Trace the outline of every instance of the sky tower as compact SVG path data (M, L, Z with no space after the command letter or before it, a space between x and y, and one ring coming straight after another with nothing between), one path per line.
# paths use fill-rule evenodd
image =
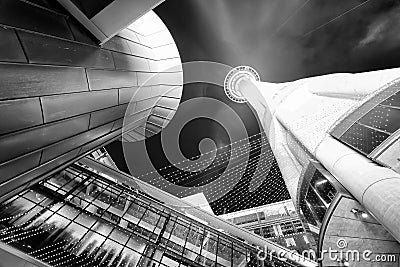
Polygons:
M375 246L394 252L399 250L400 231L398 219L400 215L400 173L398 156L400 119L400 93L399 82L400 68L389 69L362 73L341 73L307 78L285 83L272 83L256 81L250 74L239 79L234 90L239 91L243 101L250 103L257 113L261 121L293 202L312 230L319 233L318 252L338 245L334 243L341 238L346 241L342 248L372 251ZM364 260L362 266L375 266ZM333 264L326 259L323 264ZM378 230L382 225L386 230Z

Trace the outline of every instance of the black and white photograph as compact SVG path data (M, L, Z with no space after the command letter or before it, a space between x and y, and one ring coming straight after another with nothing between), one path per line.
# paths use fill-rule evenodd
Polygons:
M400 0L0 0L0 267L389 267L400 267Z

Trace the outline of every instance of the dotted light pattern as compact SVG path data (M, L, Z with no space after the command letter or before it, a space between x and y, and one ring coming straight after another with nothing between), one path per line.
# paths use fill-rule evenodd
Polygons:
M239 153L235 153L239 155L230 158L234 164L235 162L235 167L227 174L232 173L241 169L251 168L263 163L263 161L269 161L274 160L273 152L269 151L260 154L260 162L256 159L252 160L248 163L245 156ZM275 199L279 199L282 195L287 197L287 192L284 188L278 191L276 191L273 185L277 182L275 180L271 180L264 184L262 189L261 195L257 196L261 198L269 198L270 194ZM236 199L240 203L238 207L247 207L246 203L241 201L247 197L242 193L247 191L248 184L244 183L239 183L235 189L237 189L229 196ZM252 178L259 178L265 179L268 173L274 177L279 177L280 173L277 169L272 170L272 172L270 168L263 168L259 171L261 171L257 177L252 176ZM215 184L215 186L225 186L230 183L229 179L219 179ZM210 173L217 173L214 177L219 176L218 171L224 167L220 167ZM255 155L259 151L255 148L251 150L250 155ZM217 206L227 206L227 204L232 204L224 201ZM188 189L184 189L186 190L181 191L179 196L183 197ZM185 179L191 178L194 175L186 175ZM155 186L160 186L157 183L151 183ZM196 179L201 179L201 177L197 177ZM258 141L253 141L256 143ZM148 181L150 183L153 181ZM271 190L270 188L274 188Z
M247 168L256 166L256 165L260 163L256 160L254 160L249 163L247 162L246 157L243 157L245 156L238 154L240 155L230 158L235 165L235 168L229 171L228 173L232 173L238 171L238 168ZM261 160L267 160L271 159L272 152L264 152L264 154L261 154L260 157L266 157ZM217 181L216 186L221 186L227 182L229 183L229 179L221 179ZM258 151L257 149L253 149L250 153L250 155L255 155ZM183 196L185 192L185 190L179 193ZM214 173L218 171L218 169L212 172L210 173ZM201 177L196 178L201 180ZM218 177L219 174L214 175Z
M384 100L363 116L350 127L339 139L367 156L371 153L400 128L400 109L399 93L396 94Z
M68 243L74 240L73 238L69 238L64 240L63 242L59 242L31 252L29 254L36 257L37 259L42 260L54 266L66 266L64 265L74 259L68 259L61 261L69 256L62 256L63 255L65 243ZM26 230L22 233L14 235L8 236L5 238L0 239L2 242L8 239L12 240L9 242L4 242L7 244L24 240L35 236L41 233L45 233L58 228L57 226L48 227L45 225L36 229ZM93 258L93 260L81 266L87 266L93 263L97 263L97 259L93 256L87 257L81 254L82 259L78 262L74 262L73 264L67 266L77 266L80 262L85 261L89 258ZM21 224L10 227L8 228L15 228L24 226L26 224L30 223L30 220ZM9 219L15 218L28 213L24 213L13 216L8 217L1 220L4 221L8 218ZM42 254L37 253L47 250L53 247L55 248ZM59 203L50 206L42 207L50 209ZM1 234L9 234L13 231L6 231ZM37 211L37 209L29 211L32 212ZM58 245L63 243L63 246L59 247ZM125 232L125 233L129 235L129 232ZM61 250L63 252L56 252ZM58 263L53 265L56 261ZM6 229L2 229L3 231Z
M237 156L232 157L232 162L236 163L236 167L229 172L232 173L241 169L251 168L257 166L257 164L262 164L263 161L267 161L274 160L273 154L269 149L260 155L260 162L256 159L255 159L248 163L247 162L245 157L241 150L243 147L240 146L238 151L232 151L232 154ZM283 195L287 196L287 192L284 188L280 190L275 190L274 184L277 182L275 180L271 180L264 185L260 197L264 198L270 194L275 198L279 199ZM246 197L240 192L245 192L247 184L243 183L238 185L237 190L230 195L241 203L238 205L245 208L246 204L240 200L244 200ZM266 141L266 136L259 136L261 137L250 142L252 144L258 145L262 143L262 141ZM229 179L220 179L214 186L223 186L230 183ZM264 169L266 170L262 169L260 175L263 179L270 171L269 167ZM274 169L271 173L274 176L278 177L280 173L278 169ZM182 178L186 179L194 177L192 176L194 175L178 176L177 179L181 179ZM160 184L155 183L156 179L147 181L147 182L159 187ZM254 148L250 150L250 155L256 154L258 149ZM199 164L203 163L203 162L198 162L191 168L197 169ZM220 206L226 206L227 202L223 201ZM213 173L217 172L216 176L220 175L218 173L218 168L212 172ZM221 162L223 162L230 159L221 158ZM181 192L181 196L183 196L187 189ZM207 164L207 160L205 160L204 164ZM268 188L274 188L271 190ZM224 168L220 167L219 169Z
M0 210L0 214L9 209L4 209L4 205L8 205L13 212L15 206L9 206L16 201L17 205L29 201L36 204L31 211L17 214L0 219L3 223L10 219L9 223L15 223L8 230L0 232L0 237L9 234L3 240L10 240L9 244L17 243L24 246L24 241L43 233L49 234L55 232L52 230L69 229L73 222L78 223L76 220L81 213L71 205L76 205L68 195L63 196L68 200L54 203L51 205L42 205L50 200L44 196L39 199L38 194L34 195L34 191L25 191L18 196L3 204ZM136 261L131 257L140 256L141 252L132 250L121 251L117 254L113 253L98 254L101 247L107 251L111 251L110 243L114 243L122 248L132 239L139 241L138 237L125 229L119 229L127 236L126 241L122 241L114 238L114 242L109 239L114 232L112 227L108 234L103 233L102 241L89 249L89 253L80 253L84 249L88 249L89 243L93 239L87 235L78 242L76 240L77 236L73 236L62 234L63 240L37 249L30 251L30 255L53 266L130 266L130 261ZM62 191L66 185L71 188L78 188L74 184L64 180L60 184L46 185L50 179L40 183L53 191ZM79 176L83 178L78 181L88 187L92 183L98 183L99 181L75 171L67 171L68 174L75 174L74 179ZM125 194L123 190L118 193L110 187L106 189L101 185L102 191L110 190L116 193L115 197L107 200L108 205L107 211ZM64 217L68 214L74 214L65 222L52 220L55 215ZM38 216L33 216L22 218L23 214L28 214L35 211ZM95 198L102 200L106 200L102 195L97 194ZM141 215L140 220L147 221L144 217L148 210ZM87 225L88 228L95 229L96 222L91 225ZM53 211L44 217L42 211L49 211ZM17 233L13 234L17 227L24 233ZM155 224L162 228L160 224L161 216ZM76 194L80 191L85 192L87 187L82 187ZM213 231L214 236L221 235L218 231ZM85 199L90 203L94 203L94 199ZM97 220L97 216L86 215ZM19 220L21 217L22 224L13 219ZM192 221L191 225L199 224ZM77 255L66 254L72 252ZM27 245L25 249L31 249ZM31 198L36 196L36 200ZM39 227L34 230L34 226ZM100 192L95 190L91 192ZM224 240L228 237L223 237Z
M283 183L280 172L276 164L270 171L261 169L261 174L254 176L247 174L242 178L243 184L239 183L236 185L235 190L229 193L230 198L222 201L215 201L213 207L218 215L223 212L225 207L232 205L230 200L232 197L241 202L236 205L237 208L247 208L251 207L244 202L251 203L254 205L260 205L258 203L269 200L270 202L288 199L289 195ZM230 161L237 164L232 170L228 172L227 178L216 181L215 185L216 187L229 185L233 185L229 179L229 174L242 170L249 170L265 163L275 161L272 151L269 150L259 155L257 151L260 150L260 146L268 142L265 132L261 132L234 142L238 147L229 151L222 152L215 158L214 162L215 166L211 172L207 172L207 175L212 175L207 179L212 180L219 177L219 171L224 169L224 164ZM196 170L208 165L208 158L205 157L203 161L197 162L185 168L189 173L179 175L180 171L179 169L167 173L164 177L173 182L191 181L192 182L202 178L201 173L197 173ZM166 170L172 166L178 166L183 163L191 161L194 157L161 168L157 171L153 171L137 176L137 178L145 181L163 190L167 189L157 178L149 179L145 178L162 170ZM252 194L252 199L249 200L247 195L249 183L252 178L260 178L263 183L261 188ZM249 156L257 156L248 162L245 160L246 156L246 149L250 146L250 152ZM208 156L212 157L213 153L219 149L215 149L201 154L202 156ZM177 196L182 197L191 189L182 189ZM233 144L229 144L220 148L218 148L223 150ZM267 174L271 181L266 181ZM212 193L208 197L215 197ZM251 140L247 144L246 140Z
M238 144L242 142L244 142L249 139L256 138L260 135L266 134L264 133L266 132L261 132L250 136L249 136L231 143L227 145L222 146L219 148L208 151L199 155L204 156L208 156L206 155L212 156L213 153L218 150L231 147L234 144ZM136 178L141 179L151 175L152 174L156 174L160 171L165 170L173 166L178 166L181 164L188 162L197 158L199 156L192 156L194 157L187 158L183 160L178 162L158 169L153 171L148 172L138 176L136 176ZM194 163L192 166L196 166ZM178 171L173 172L177 173ZM172 175L174 173L172 172L171 172ZM197 168L192 168L195 169Z
M10 244L9 243L17 241L24 239L19 237L33 232L38 232L43 229L38 228L34 230L26 230L22 233L17 234L5 237L6 238L0 238L0 241L4 241L8 239L12 240L4 243ZM29 221L26 222L1 229L0 234L3 235L14 233L20 231L19 227L21 227L29 223ZM2 219L1 222L7 221L11 221L12 220L37 211L42 209L40 208L36 208L35 206L35 208L27 212L22 213L17 215ZM50 209L56 205L56 204L45 207ZM29 235L31 236L38 235L36 234L32 234L34 235Z
M215 165L223 165L231 159L238 158L246 156L246 151L245 151L249 144L258 147L250 148L250 152L259 150L259 146L263 141L267 141L265 137L261 137L256 140L252 141L248 144L247 143L239 146L229 151L221 152L216 158L214 162ZM186 180L188 180L193 177L198 175L197 173L193 173L199 169L203 169L202 166L208 166L208 159L206 158L205 160L197 162L190 166L184 169L191 171L184 175L178 176L174 176L174 174L179 174L181 170L177 170L169 173L164 177L168 178L171 177L173 182L180 182ZM157 183L158 179L152 179L147 182L159 187L162 183ZM224 167L220 167L210 173L213 173ZM230 155L234 155L234 157L229 157ZM206 153L202 154L205 155ZM211 152L206 152L209 153Z

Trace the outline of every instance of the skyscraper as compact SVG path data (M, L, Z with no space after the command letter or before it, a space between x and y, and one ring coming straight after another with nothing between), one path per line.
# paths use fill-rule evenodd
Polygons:
M375 253L392 254L397 259L385 264L396 266L399 249L399 225L397 221L399 209L399 175L397 149L399 127L398 100L398 86L399 68L354 74L335 74L309 78L281 84L261 82L238 73L243 78L235 85L241 97L249 101L256 110L262 122L293 202L312 230L319 233L318 252L331 248L364 251L370 250ZM325 258L323 264L335 265L354 261L343 258L342 263ZM375 262L364 259L357 263L363 266L375 266ZM342 245L339 240L345 240Z

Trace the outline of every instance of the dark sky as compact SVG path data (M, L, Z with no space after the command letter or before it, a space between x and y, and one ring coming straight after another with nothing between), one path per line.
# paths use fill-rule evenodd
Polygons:
M316 31L309 32L362 3L366 0L211 0L167 0L155 10L170 30L177 44L183 61L208 60L224 63L231 66L242 65L249 65L257 69L264 81L287 81L304 77L336 72L357 72L398 66L400 57L400 7L400 0L371 0Z
M281 82L312 76L336 72L359 72L400 66L400 0L329 0L167 0L154 10L161 18L169 29L178 47L182 62L205 60L223 63L231 66L246 65L254 67L264 81ZM211 204L216 214L248 208L289 198L275 161L270 172L259 188L254 193L246 190L251 179L252 171L250 167L239 184L229 194ZM219 145L225 145L230 143L223 129L211 121L197 120L186 126L180 137L182 152L189 157L199 153L198 144L202 138L209 137ZM222 88L203 84L184 86L182 102L192 98L204 96L219 99L232 107L246 124L248 137L260 131L257 121L248 104L236 104L225 97ZM158 166L166 166L171 163L163 159L158 137L154 136L145 142L149 151L153 151L152 161ZM249 162L248 167L259 159L259 153L255 153ZM207 181L207 173L202 173L203 181ZM113 144L114 151L118 150L118 144ZM211 167L208 171L215 172Z

